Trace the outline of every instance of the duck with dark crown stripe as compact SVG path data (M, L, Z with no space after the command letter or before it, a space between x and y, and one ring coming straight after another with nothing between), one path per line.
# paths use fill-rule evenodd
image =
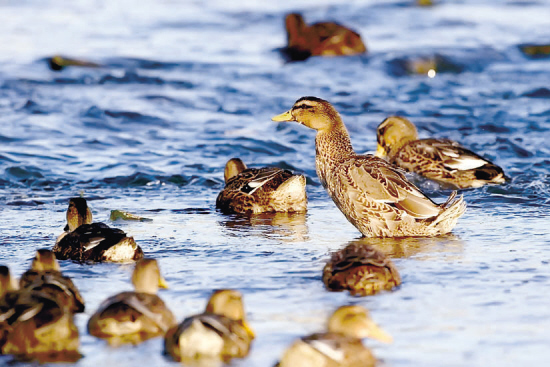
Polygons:
M291 13L286 16L285 21L285 26L287 34L287 47L282 49L283 55L291 61L299 61L304 60L311 56L333 56L352 55L365 53L367 49L358 33L346 27L334 22L321 22L310 25L306 24L301 14L295 13Z
M476 188L488 184L503 184L506 180L503 169L462 146L457 142L445 139L418 139L417 127L405 117L392 116L385 119L377 128L377 135L378 147L376 155L409 172L413 172L432 180L451 185L457 188Z
M70 278L62 275L59 265L53 252L47 249L38 249L31 265L31 269L27 271L21 276L19 284L21 290L34 290L41 291L49 295L56 300L58 304L64 307L70 312L84 312L84 300L76 287Z
M232 158L226 164L224 175L225 187L219 194L216 201L216 207L225 213L253 213L276 212L302 212L307 210L307 198L305 189L306 183L305 177L301 175L294 175L290 171L274 167L256 168L249 168L238 158Z
M182 323L168 331L165 337L165 353L170 355L175 361L192 362L196 360L209 361L222 361L227 362L233 358L244 358L249 352L250 346L255 336L245 319L245 312L241 292L229 289L215 291L211 296L204 313L188 317Z
M374 323L370 317L368 311L360 305L339 307L331 316L328 323L328 332L313 334L302 338L293 343L284 353L277 367L375 367L376 360L369 348L365 347L362 342L361 338L371 338L388 343L392 342L392 337Z
M120 229L112 228L103 223L92 223L92 214L90 209L87 205L86 199L82 198L72 198L69 202L69 206L67 212L67 225L64 233L59 236L53 249L58 259L69 259L81 262L90 261L98 262L105 261L121 262L138 260L143 257L143 251L135 242L134 238L126 236L126 233Z
M163 336L169 328L176 324L176 320L173 314L167 307L160 297L156 294L159 288L167 288L167 284L161 274L156 260L145 258L137 261L132 278L132 282L135 288L135 292L123 292L113 296L104 301L88 322L88 330L91 335L105 339L113 346L129 343L137 344L154 337Z
M271 119L275 121L295 121L317 131L316 138L316 170L322 184L337 206L350 222L366 237L436 236L450 232L466 209L462 196L455 200L456 192L453 192L445 203L438 205L426 196L404 176L404 172L380 158L370 155L361 155L354 153L349 134L339 114L330 103L316 97L303 97L296 101L290 110Z

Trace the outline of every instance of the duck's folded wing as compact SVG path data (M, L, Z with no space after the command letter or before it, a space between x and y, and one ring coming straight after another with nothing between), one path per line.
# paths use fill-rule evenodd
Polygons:
M491 163L473 152L463 147L456 142L443 139L426 139L424 140L420 140L410 147L413 149L419 154L443 165L450 170L468 170L478 168Z
M371 200L382 203L393 205L398 208L403 210L412 216L418 218L428 218L438 215L441 211L440 207L427 197L413 184L406 179L403 171L376 157L372 156L359 156L351 160L345 162L345 177L351 189L347 191L353 201L362 195L366 195Z
M240 187L240 191L245 193L251 195L258 189L284 172L283 169L272 167L274 168L267 168L251 171L249 172L255 172L247 179L242 181L242 185Z

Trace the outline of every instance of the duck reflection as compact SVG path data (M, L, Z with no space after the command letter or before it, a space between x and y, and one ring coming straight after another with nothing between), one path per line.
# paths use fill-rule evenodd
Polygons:
M402 258L415 257L416 260L427 260L440 259L443 252L446 260L455 260L462 257L464 245L463 241L457 236L452 233L435 237L414 237L392 238L360 238L350 242L350 244L369 245L382 252L387 256L394 258Z
M230 236L256 235L262 237L266 237L280 240L284 242L300 242L308 240L308 228L306 222L306 212L279 213L265 213L249 215L235 215L225 216L218 223L227 229Z

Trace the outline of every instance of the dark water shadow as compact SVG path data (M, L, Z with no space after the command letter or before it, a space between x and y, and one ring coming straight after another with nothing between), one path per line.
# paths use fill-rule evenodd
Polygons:
M278 239L284 242L301 242L309 240L308 227L306 223L306 212L303 213L267 213L248 215L229 215L218 221L219 225L227 228L227 235L239 237L252 235L260 237L265 237L274 239Z

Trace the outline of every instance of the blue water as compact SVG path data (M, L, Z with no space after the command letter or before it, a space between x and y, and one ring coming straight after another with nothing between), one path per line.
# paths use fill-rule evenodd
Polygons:
M147 255L157 258L171 288L160 295L179 318L201 311L212 289L232 287L243 291L250 322L258 335L248 359L231 363L235 366L271 366L295 337L324 329L327 314L344 303L366 305L375 320L395 338L390 346L366 340L383 366L543 366L550 360L550 218L550 58L525 56L517 46L528 43L550 43L549 1L441 1L432 8L417 8L407 1L347 1L282 0L277 2L177 1L43 1L0 2L0 263L9 264L15 275L25 271L36 248L51 247L63 228L68 198L82 194L89 199L95 219L117 226L135 237ZM455 139L503 167L512 180L504 185L463 191L468 209L451 235L442 238L366 240L393 256L404 281L399 290L367 298L355 298L343 293L328 293L323 286L320 273L331 252L361 238L359 232L345 220L321 187L314 169L314 132L296 124L274 124L269 118L288 109L298 97L311 94L331 101L342 114L357 152L374 151L377 125L389 114L402 114L415 122L421 135ZM307 175L310 209L306 215L224 216L215 210L215 197L222 187L224 162L236 155L252 166L278 165ZM86 300L86 314L75 316L81 333L81 366L173 365L161 356L161 339L153 339L137 347L111 348L86 333L86 321L104 298L130 288L131 265L101 264L85 266L63 261L62 270L72 277ZM285 64L276 49L285 43L282 18L289 11L301 11L307 21L336 20L362 33L369 49L369 55L343 58L312 58L302 63ZM57 53L101 63L102 68L49 71L44 58ZM429 57L439 59L440 67L434 78L408 73L407 62ZM109 222L109 212L119 208L154 220L150 222ZM426 181L418 182L435 201L443 201L449 193Z

